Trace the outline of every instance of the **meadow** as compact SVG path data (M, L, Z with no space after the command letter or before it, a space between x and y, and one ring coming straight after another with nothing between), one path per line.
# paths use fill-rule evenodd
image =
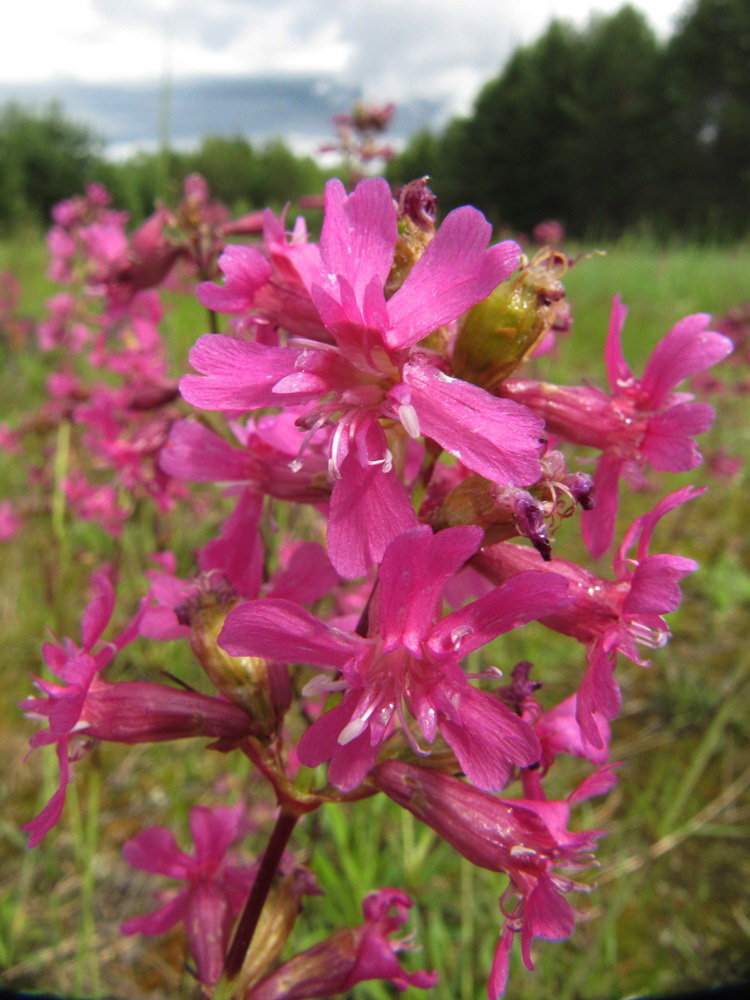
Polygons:
M576 819L581 828L605 827L595 888L583 902L586 913L570 940L536 946L533 975L513 956L509 999L597 1000L664 994L750 975L750 648L746 638L750 609L750 539L747 532L750 444L748 397L739 386L747 371L725 362L717 374L726 384L712 399L719 418L701 443L704 454L742 460L729 474L718 459L670 480L670 490L685 484L708 485L708 493L659 525L656 552L677 552L700 561L701 569L683 582L684 605L669 618L674 637L646 670L624 660L617 669L625 706L613 726L612 759L626 761L614 792L581 808ZM125 919L150 908L151 885L122 860L121 845L145 823L169 822L186 830L188 806L220 793L224 802L260 794L247 764L186 743L175 747L102 745L78 768L61 823L39 847L29 852L20 828L46 801L56 781L55 755L41 750L24 760L34 725L23 718L16 704L30 693L30 674L42 671L40 650L48 629L76 637L87 577L100 562L117 558L124 577L142 572L162 525L147 517L131 522L117 545L94 526L72 523L59 497L51 496L48 510L33 511L18 536L2 544L0 595L0 658L4 673L0 702L3 775L0 790L0 976L10 988L52 990L64 996L134 998L192 997L196 987L184 970L179 932L157 939L120 936L118 926ZM291 845L300 856L313 855L323 895L308 902L294 942L297 950L319 939L328 928L359 921L361 896L377 886L401 886L418 901L410 920L422 949L409 966L438 969L437 1000L481 998L500 922L497 900L504 879L464 862L437 836L381 795L355 807L329 806L302 822ZM602 381L602 352L612 295L618 291L629 308L624 335L624 351L636 371L668 328L688 313L707 312L718 318L750 298L750 246L663 245L633 236L575 265L564 279L575 324L557 353L535 363L559 382ZM28 340L5 336L0 377L0 420L12 424L40 404L44 379L56 361ZM522 658L538 664L550 704L578 664L569 643L535 624L495 641L491 660L506 670ZM54 286L45 277L45 247L31 234L0 245L0 270L12 270L23 289L18 314L37 321ZM176 375L185 370L186 352L206 322L197 304L181 301L164 325ZM0 461L2 497L21 489L23 455L5 454ZM127 649L131 668L189 669L174 646L163 646L165 663L139 663L140 645ZM197 544L195 527L177 512L166 527L187 553ZM360 999L392 996L387 986L363 983L350 994ZM571 532L560 531L559 554L576 551ZM626 525L632 515L626 502L620 516Z

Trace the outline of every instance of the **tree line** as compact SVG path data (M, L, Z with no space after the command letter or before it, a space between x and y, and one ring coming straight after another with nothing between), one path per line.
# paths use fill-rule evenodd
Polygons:
M157 199L173 205L179 199L184 177L196 171L205 177L213 195L238 213L269 205L277 208L296 197L322 191L327 175L311 156L297 156L280 138L256 145L241 137L206 137L194 151L165 150L139 153L116 163L104 157L102 140L87 127L69 120L58 104L34 113L11 103L0 111L0 231L8 233L22 225L47 226L52 207L61 200L83 191L87 182L98 181L106 185L117 207L125 209L137 223L152 212Z
M485 84L469 117L453 120L441 134L420 133L389 167L389 179L394 183L427 173L444 209L472 201L496 223L527 231L544 218L557 218L576 236L613 235L644 224L657 235L733 239L750 231L750 3L746 0L693 0L669 40L660 43L642 13L628 5L611 15L594 17L583 30L556 19L536 42L516 50L498 77Z

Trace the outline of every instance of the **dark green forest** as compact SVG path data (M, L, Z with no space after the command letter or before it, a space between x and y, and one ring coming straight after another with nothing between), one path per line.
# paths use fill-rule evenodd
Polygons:
M583 30L556 20L534 44L516 50L499 76L485 84L469 117L452 121L441 135L420 134L389 168L389 180L397 182L428 173L445 209L471 200L496 223L527 231L545 217L560 219L572 235L615 235L642 226L656 235L735 239L750 230L750 4L745 0L693 0L670 39L660 44L642 13L629 5L610 16L595 17Z
M659 42L642 13L627 5L611 16L597 16L582 29L555 20L535 43L517 49L497 77L485 84L469 116L451 121L442 132L417 134L387 168L387 177L394 185L428 174L444 211L463 202L478 205L496 225L524 232L546 217L561 220L570 236L611 238L637 228L663 238L737 239L750 231L750 4L745 0L692 0L669 40ZM187 172L203 173L215 196L239 212L320 192L327 174L310 158L296 157L280 139L261 146L242 138L206 138L195 152L141 153L120 164L105 160L100 138L68 119L58 106L36 114L10 105L0 112L0 227L7 231L24 224L44 225L55 202L83 189L87 180L102 180L118 205L130 211L136 222L152 211L156 199L173 201Z

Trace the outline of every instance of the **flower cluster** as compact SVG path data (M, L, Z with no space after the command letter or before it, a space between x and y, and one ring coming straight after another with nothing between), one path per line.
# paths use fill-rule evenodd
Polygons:
M116 603L110 575L100 572L76 642L48 643L43 657L58 681L37 680L40 694L22 703L26 713L48 724L31 746L56 745L61 787L27 828L35 845L59 822L73 760L98 740L129 743L208 737L211 750L245 755L269 783L279 810L266 848L250 863L231 852L250 829L242 806L191 809L194 854L183 853L165 828L145 830L126 845L125 858L138 868L182 881L152 914L127 920L124 933L160 934L182 920L202 994L264 1000L332 996L369 977L429 989L436 976L403 969L397 956L410 940L394 938L412 902L396 888L379 889L364 900L364 924L345 929L278 964L304 898L317 892L313 876L286 849L298 821L328 803L352 803L382 792L427 825L471 863L503 874L498 945L488 968L490 1000L504 992L514 940L530 970L534 938L561 940L575 928L569 892L590 888L576 876L591 867L601 830L572 831L568 822L578 801L608 792L617 778L609 757L610 724L619 713L618 655L643 665L640 647L660 648L670 637L664 615L678 608L681 579L697 567L689 558L650 551L659 521L703 492L686 486L648 503L615 549L610 578L555 554L555 533L565 519L597 558L613 547L620 479L644 485L643 469L683 472L701 461L693 437L711 424L714 411L677 387L725 357L733 345L699 314L680 321L658 344L639 379L625 362L620 342L625 309L615 297L605 353L609 389L560 385L518 374L571 324L561 281L568 258L549 247L528 262L512 240L493 244L490 224L475 207L457 208L436 225L434 197L421 180L406 187L395 201L384 179L364 179L350 194L337 179L327 185L320 239L268 211L232 225L194 177L176 214L162 208L130 239L99 188L58 208L51 239L56 277L71 281L76 271L100 299L96 321L83 321L75 296L58 295L40 332L42 347L82 352L122 382L83 386L66 371L57 375L48 419L72 421L86 450L119 473L103 523L120 532L131 508L118 511L114 497L150 496L162 511L185 500L190 483L225 485L224 519L197 549L195 573L178 577L176 554L163 544L147 569L142 605L122 633L102 641ZM533 621L581 643L580 669L562 703L543 706L530 663L518 664L506 683L480 652L497 638ZM157 292L179 261L189 263L213 331L198 338L178 385L166 376ZM214 691L210 695L159 680L108 680L107 667L127 644L168 640L188 643ZM560 755L576 756L588 771L567 797L550 797L548 777ZM94 502L82 472L65 487L83 517ZM593 477L574 464L580 445L598 455ZM259 242L225 245L231 231L256 232Z

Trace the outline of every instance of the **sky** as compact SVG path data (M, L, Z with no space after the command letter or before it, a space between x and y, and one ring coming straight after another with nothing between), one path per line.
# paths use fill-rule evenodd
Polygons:
M317 77L358 89L366 99L401 103L423 100L439 103L445 116L468 112L482 84L497 74L513 48L538 38L554 15L584 26L593 12L613 13L625 0L381 0L21 0L4 11L0 45L0 84L4 96L28 84L130 84L197 77ZM688 0L635 0L659 35L666 38Z

